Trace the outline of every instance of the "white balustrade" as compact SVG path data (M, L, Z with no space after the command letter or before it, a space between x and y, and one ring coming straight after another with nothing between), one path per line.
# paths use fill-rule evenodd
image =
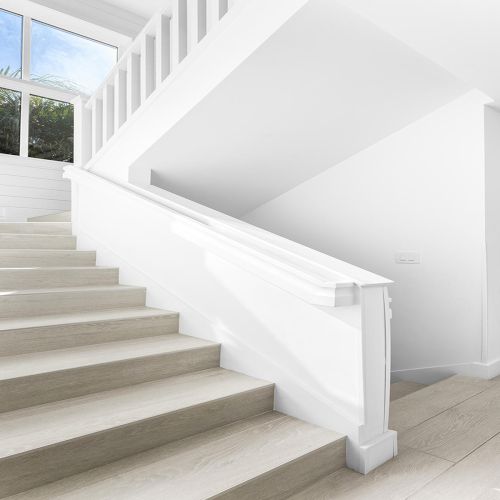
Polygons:
M157 13L148 23L127 49L101 85L86 103L79 97L74 100L75 108L75 161L78 166L82 166L90 161L118 133L120 129L165 81L175 74L176 68L219 23L236 2L236 0L173 0L169 9Z

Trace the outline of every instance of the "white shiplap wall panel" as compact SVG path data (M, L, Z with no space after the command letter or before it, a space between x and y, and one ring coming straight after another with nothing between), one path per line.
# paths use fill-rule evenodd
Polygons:
M48 161L26 158L22 158L6 155L0 155L0 220L7 220L20 221L25 220L29 217L70 210L70 182L62 178L64 164Z

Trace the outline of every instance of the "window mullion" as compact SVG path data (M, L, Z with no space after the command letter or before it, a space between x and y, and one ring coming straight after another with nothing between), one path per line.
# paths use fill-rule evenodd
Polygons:
M30 95L28 92L22 92L21 105L21 112L20 135L20 157L28 157L29 128L29 117Z
M22 62L22 78L26 80L30 80L31 46L31 18L24 15L23 20Z

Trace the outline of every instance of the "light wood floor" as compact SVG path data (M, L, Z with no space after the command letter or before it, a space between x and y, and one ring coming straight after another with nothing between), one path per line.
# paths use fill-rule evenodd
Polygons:
M390 428L399 431L399 453L398 457L369 474L364 476L344 468L328 476L292 498L296 500L357 500L361 499L394 500L487 500L500 499L500 380L488 381L457 376L427 387L417 384L401 382L392 385Z

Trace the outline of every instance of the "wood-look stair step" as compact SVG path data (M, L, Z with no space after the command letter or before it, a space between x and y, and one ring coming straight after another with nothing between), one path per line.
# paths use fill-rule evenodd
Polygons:
M0 222L0 233L32 234L68 235L71 235L71 222Z
M112 285L108 286L95 286L33 289L0 291L0 318L12 318L23 316L52 315L73 312L99 310L126 307L133 307L144 306L146 292L145 288L121 285Z
M96 262L96 251L90 251L68 250L48 249L0 249L0 268L44 267L53 267L90 266L94 266Z
M345 438L337 433L320 428L276 412L269 412L258 416L247 419L139 454L118 461L15 496L10 500L86 500L90 498L97 500L155 500L159 499L194 500L213 498L229 500L277 500L285 498L309 483L341 468L345 461Z
M67 287L107 285L113 285L118 284L119 274L119 269L111 267L88 267L51 267L45 268L41 267L13 268L0 268L0 290L11 289L15 289L19 290L24 289Z
M62 212L51 214L41 216L37 216L28 218L28 222L71 222L71 211Z
M74 474L85 471L158 446L268 411L273 409L273 384L223 369L216 368L75 398L0 414L0 497L16 493Z
M0 233L0 248L7 249L69 249L71 250L76 249L76 237L71 235L58 235L36 234L22 234Z
M73 313L15 318L15 319L0 320L0 356L13 355L76 347L80 346L141 338L173 333L177 333L179 328L179 313L143 307L138 308L124 308L109 310L81 312Z
M19 355L0 358L0 412L9 411L80 396L196 371L219 367L220 345L215 343L180 334L167 335L67 349Z

